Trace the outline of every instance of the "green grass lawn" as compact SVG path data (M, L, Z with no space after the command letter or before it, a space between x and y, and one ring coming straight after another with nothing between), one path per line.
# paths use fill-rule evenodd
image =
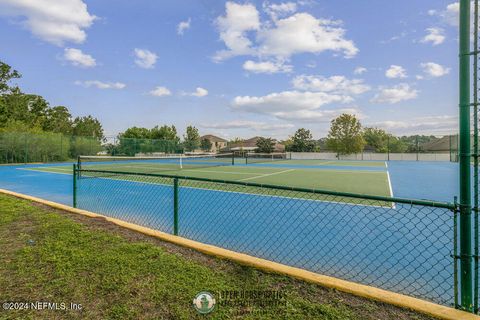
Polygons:
M0 195L0 284L0 301L32 302L36 301L82 304L82 311L23 310L11 311L0 310L0 319L326 319L427 319L431 318L407 310L327 289L283 276L265 273L252 268L208 256L118 227L101 219L88 218L56 210L6 195ZM214 293L229 290L273 290L281 292L285 295L282 306L262 308L255 304L250 307L218 305L209 316L198 315L192 306L192 300L197 293L204 290Z

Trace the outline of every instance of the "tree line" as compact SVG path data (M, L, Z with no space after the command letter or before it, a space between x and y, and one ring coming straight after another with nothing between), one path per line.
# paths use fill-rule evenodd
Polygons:
M17 85L10 85L14 80L20 79L22 75L8 64L0 61L0 162L47 161L62 161L73 158L80 154L96 154L101 148L101 143L104 136L103 129L100 121L90 115L73 118L67 106L51 106L45 98L36 94L26 93Z
M0 162L47 161L61 161L73 158L80 154L85 155L95 154L104 149L111 155L134 155L140 153L162 152L171 153L191 152L199 149L207 152L211 150L212 144L208 139L201 139L198 129L190 124L181 140L174 125L156 126L150 129L141 127L132 127L119 134L113 143L106 143L102 126L99 120L90 115L73 117L66 106L51 106L45 98L36 94L24 93L18 85L10 85L13 80L21 78L21 74L6 63L0 61ZM343 114L331 121L331 126L327 137L315 141L309 129L301 128L285 141L280 141L285 147L286 151L305 152L331 151L341 155L368 151L382 153L390 152L394 153L413 152L418 151L419 145L437 139L433 136L410 136L396 137L382 129L371 127L363 127L355 115ZM276 140L269 138L260 138L257 142L257 152L273 152ZM243 139L237 138L228 142L229 144L238 143Z
M200 149L205 152L210 151L212 146L211 141L205 138L201 139L198 129L194 126L187 126L186 131L181 140L174 125L165 125L161 126L156 126L150 129L142 127L133 127L129 128L117 136L115 143L107 144L106 148L108 153L112 155L127 155L132 156L138 153L149 153L156 152L175 153L192 152Z
M394 153L415 152L419 151L421 145L427 142L438 139L434 136L417 135L397 137L390 133L382 129L373 127L363 127L355 115L347 114L342 114L331 121L329 132L327 137L318 140L314 140L310 130L302 128L298 129L293 136L282 142L286 146L286 151L299 152L312 152L329 151L334 152L338 155L343 155L359 153L364 151L380 153L385 153L389 152Z

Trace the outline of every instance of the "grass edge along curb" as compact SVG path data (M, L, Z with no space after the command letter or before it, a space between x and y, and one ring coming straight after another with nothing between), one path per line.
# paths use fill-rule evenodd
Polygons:
M307 271L299 268L289 266L241 253L202 243L137 225L120 220L84 210L74 208L66 205L3 189L0 189L0 193L43 204L53 208L90 217L103 218L108 221L125 228L172 243L196 250L206 254L215 256L260 269L265 271L289 276L358 296L401 307L409 309L445 320L480 320L480 316L430 302L385 290Z

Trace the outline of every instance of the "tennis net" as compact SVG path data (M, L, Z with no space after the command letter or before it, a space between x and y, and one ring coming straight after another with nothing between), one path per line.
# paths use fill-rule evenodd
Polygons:
M152 156L133 157L113 156L78 156L78 168L86 170L104 170L128 172L138 172L151 173L167 171L173 171L193 169L209 167L226 166L233 165L233 154L220 154L216 155L192 155Z
M246 164L253 163L274 162L272 161L286 160L288 159L287 154L288 153L247 153L246 158Z

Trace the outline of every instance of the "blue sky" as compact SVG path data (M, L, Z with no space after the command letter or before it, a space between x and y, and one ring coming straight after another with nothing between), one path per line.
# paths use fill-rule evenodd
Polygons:
M283 1L250 1L184 0L180 1L70 0L1 0L0 5L0 59L11 65L24 75L18 83L25 91L42 95L53 105L67 105L74 116L90 114L100 119L107 135L114 135L131 126L152 127L156 125L175 124L181 135L188 124L196 125L202 134L215 134L228 138L261 135L284 139L301 127L309 128L317 139L327 134L330 120L343 112L356 113L364 125L381 127L396 134L446 134L455 132L457 127L457 106L458 2L434 0L380 1L323 0Z

